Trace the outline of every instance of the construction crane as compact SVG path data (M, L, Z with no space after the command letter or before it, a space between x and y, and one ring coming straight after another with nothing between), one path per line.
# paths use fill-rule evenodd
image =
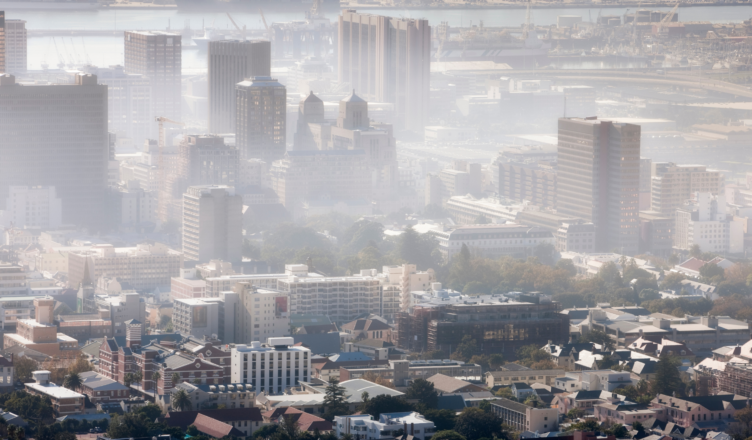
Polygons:
M262 20L263 23L267 32L269 40L271 41L272 40L272 36L271 31L267 23L262 9L259 9L259 12L261 16Z
M83 49L85 60L87 65L91 65L92 63L85 45L85 42L83 37L82 35L81 40Z
M186 125L182 122L174 121L165 117L156 117L155 120L159 124L158 155L158 165L159 169L158 171L159 181L158 206L162 219L166 219L166 212L164 194L167 191L165 175L166 177L163 155L165 144L165 135L164 124L168 123L182 126Z
M58 68L62 69L66 66L66 61L63 55L63 54L58 47L57 42L54 36L52 38L58 57L59 62L58 64Z
M241 29L229 13L226 13L231 22L237 30L241 33L242 38L242 42L246 40L246 26L244 25Z
M659 22L658 27L658 32L659 36L661 34L663 30L663 26L667 23L671 22L680 4L678 1L677 2L667 15Z

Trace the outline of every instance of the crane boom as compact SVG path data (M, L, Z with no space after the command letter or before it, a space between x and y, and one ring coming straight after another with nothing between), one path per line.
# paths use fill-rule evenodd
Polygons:
M231 22L237 30L241 32L243 42L244 41L246 40L246 26L244 25L241 29L239 25L235 22L231 15L229 13L226 13Z
M267 23L262 9L259 9L259 12L261 16L262 20L263 23L267 32L269 40L271 41L272 39L271 31Z

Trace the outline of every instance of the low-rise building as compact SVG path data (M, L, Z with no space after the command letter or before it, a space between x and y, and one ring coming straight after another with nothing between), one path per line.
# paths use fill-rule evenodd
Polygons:
M108 378L94 371L84 372L79 374L82 382L80 389L82 393L87 395L93 404L125 400L129 398L130 394L129 388L114 380Z
M461 251L463 246L467 246L471 253L483 255L488 258L499 258L505 256L519 257L524 258L532 254L533 249L540 244L546 244L555 245L555 240L551 232L541 228L517 224L483 224L460 226L443 231L435 230L429 232L439 240L439 249L444 257L448 261Z
M440 374L436 374L426 379L426 380L434 385L434 388L441 393L466 393L483 391L487 390L485 388L457 378Z
M251 384L259 393L278 394L288 388L296 386L301 382L306 382L310 380L311 366L311 354L309 349L299 346L294 346L294 340L290 337L268 338L268 344L263 344L255 340L249 345L237 345L231 349L231 363L232 367L231 382L236 383Z
M14 356L12 354L6 357L4 356L0 356L0 392L8 392L12 391L15 383L15 377Z
M76 414L81 414L84 410L85 396L81 394L63 387L58 386L50 381L50 371L44 370L40 370L32 372L35 382L25 384L26 391L30 394L46 398L50 398L53 410L57 417Z
M651 418L664 419L664 409L652 408L645 405L630 402L620 401L620 402L598 404L594 408L594 415L599 422L603 422L618 423L624 425L631 425L635 422L642 423Z
M420 414L416 412L403 412L399 413L382 413L378 420L374 420L373 416L369 415L335 416L334 421L334 432L338 438L346 434L352 435L355 439L364 440L392 439L397 437L397 431L403 430L404 435L408 435L415 439L426 440L430 438L435 431L434 423L426 419Z
M222 433L223 435L215 433L206 433L213 437L230 435L234 437L252 437L255 432L265 425L261 412L258 408L249 407L249 408L197 410L190 411L168 412L163 421L170 427L177 427L184 431L191 425L198 426L199 424L204 428L213 426L222 428L222 425L227 425L240 431L234 435Z
M586 413L593 414L595 406L605 403L616 403L627 400L624 396L608 391L598 390L589 391L583 390L568 394L556 396L552 402L552 406L556 406L560 414L567 414L572 408L578 408L582 410Z
M509 386L515 382L523 382L528 384L539 383L549 385L554 385L560 388L563 388L555 383L556 379L565 375L565 369L547 370L528 370L515 371L503 370L486 372L485 377L486 386L490 389L500 385Z
M679 398L659 393L651 402L652 407L663 409L662 421L671 422L682 427L689 427L698 422L716 421L730 423L734 421L734 416L738 410L747 408L748 397L734 394L724 394L709 396L702 396Z
M78 340L59 332L53 321L53 315L54 299L45 297L34 299L36 319L23 319L17 321L16 333L5 333L4 338L4 347L21 346L52 356L64 357L69 356L74 357L79 351Z
M515 431L522 432L526 431L531 432L538 432L542 433L547 432L558 431L558 413L556 408L534 408L530 406L504 398L499 398L490 403L492 412L500 418L502 423L512 426Z
M297 428L302 431L312 432L321 432L325 433L333 430L333 424L324 419L292 407L280 407L271 411L263 412L264 422L273 423L281 423L286 419L291 418L297 424Z
M226 409L244 408L252 408L255 397L255 393L252 386L240 383L236 384L231 383L216 385L198 385L188 382L182 382L167 391L164 395L160 396L157 402L163 409L168 411L172 408L172 396L177 392L183 390L189 397L194 410L215 409L222 404Z

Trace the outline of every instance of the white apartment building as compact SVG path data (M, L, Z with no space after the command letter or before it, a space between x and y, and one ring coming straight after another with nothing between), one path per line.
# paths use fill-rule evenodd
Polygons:
M382 311L381 316L387 319L393 319L399 311L407 311L411 304L411 292L416 291L425 291L429 289L436 278L433 270L423 271L418 271L416 265L410 264L404 264L400 266L384 266L382 269L382 274L376 275L380 282L382 287Z
M0 264L0 297L15 296L24 296L28 294L28 287L25 273L23 267L9 264Z
M687 202L684 207L676 210L676 217L674 243L674 247L681 249L688 249L697 243L702 251L722 253L739 253L744 251L744 231L741 223L732 221L732 217L727 212L727 207L724 194L714 196L710 193L696 193L693 201Z
M450 197L445 204L446 209L456 220L460 224L474 224L479 217L483 216L493 223L503 223L507 221L513 221L517 218L517 214L525 209L526 202L516 202L491 198L486 198L478 199L468 194Z
M403 430L405 435L410 435L416 439L423 440L429 439L435 431L435 424L416 412L401 412L399 413L382 413L378 420L374 420L373 416L369 415L336 416L333 421L335 433L338 438L350 433L356 440L394 439L397 435L396 431Z
M446 230L433 230L429 232L439 239L439 249L448 261L461 251L463 245L467 246L471 253L480 254L490 258L498 258L504 256L513 256L523 258L529 256L537 245L545 243L555 246L555 239L551 232L542 228L516 224L488 224L484 225L472 225L460 226Z
M233 290L237 295L237 305L234 309L235 337L237 341L263 341L271 337L280 337L290 333L290 312L289 305L290 301L288 293L276 290L259 288L247 282L236 284Z
M202 262L206 262L212 259L220 259L232 262L240 261L243 241L242 232L243 223L242 218L242 197L235 194L234 187L219 185L190 186L183 196L183 250L186 259Z
M219 298L186 298L184 299L176 299L173 303L173 310L172 321L176 332L185 335L191 335L199 339L205 336L210 337L219 333L220 320L219 313Z
M9 227L11 224L17 228L35 228L54 229L59 228L62 223L62 200L56 196L55 186L10 186L5 205L6 209L0 212L0 226Z
M290 313L297 314L327 315L335 322L348 322L363 313L381 315L380 299L381 295L381 285L378 279L374 276L363 274L359 276L337 277L323 277L317 278L292 276L287 278L278 280L278 290L290 293Z
M254 341L249 345L237 345L231 349L231 383L251 384L254 388L257 395L262 392L269 394L280 394L287 389L298 385L301 381L306 382L310 381L311 363L311 353L309 349L301 346L294 346L294 339L290 337L268 338L267 344L263 344L259 341Z
M152 290L158 287L170 286L171 278L179 275L183 259L182 253L170 249L164 244L156 243L152 244L140 244L135 247L117 248L109 244L101 244L92 246L87 250L72 251L68 255L68 262L69 286L75 288L79 286L84 277L84 269L87 264L92 281L97 280L104 275L130 284L136 290Z

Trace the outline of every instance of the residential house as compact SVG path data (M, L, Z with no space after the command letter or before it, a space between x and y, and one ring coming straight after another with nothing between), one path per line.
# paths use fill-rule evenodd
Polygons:
M211 409L215 409L220 405L224 405L226 409L245 408L253 407L253 403L255 398L255 393L251 385L239 383L233 384L223 384L215 385L203 384L199 385L188 382L182 382L167 390L164 395L158 396L157 403L162 409L167 410L175 409L171 406L172 395L181 390L185 392L189 397L192 404L192 408L196 410Z
M665 421L670 422L682 427L689 427L695 425L695 422L720 421L727 423L733 422L736 412L747 407L748 397L734 394L726 394L680 398L667 395L659 394L652 400L651 406L664 409L663 416Z
M560 395L554 398L552 403L558 408L560 414L567 414L572 408L579 408L588 413L593 414L595 406L605 403L613 403L626 400L624 396L607 391L600 390L588 391L581 390L576 392L565 395Z
M400 413L382 413L376 421L370 414L358 415L336 416L334 420L335 435L339 438L346 434L352 435L355 440L366 440L393 439L397 436L395 432L401 430L405 434L416 440L429 440L435 431L435 424L416 412L402 412Z
M655 408L651 408L646 405L638 404L633 402L623 401L609 403L603 403L599 404L594 407L594 415L599 422L618 423L624 425L631 425L635 422L643 422L651 418L663 418L663 409Z
M568 370L575 370L575 364L579 359L578 353L584 350L591 351L595 351L594 343L582 343L553 344L550 340L548 344L542 347L543 351L547 352L551 356L551 360L558 366Z
M352 339L373 339L382 340L388 342L395 342L393 337L392 328L385 322L379 319L357 319L341 326L342 331L352 336Z
M657 358L666 357L679 357L685 359L694 359L695 355L693 351L688 348L684 343L679 342L675 342L661 336L644 336L629 344L628 348L642 354Z
M298 429L302 431L313 432L328 432L333 430L333 424L324 419L292 407L280 407L273 410L261 413L265 423L281 423L283 419L292 418L297 425Z
M251 437L259 429L268 423L264 422L259 408L252 407L250 408L222 409L218 409L191 411L168 412L162 421L171 427L178 427L184 431L191 425L198 421L205 425L213 424L217 428L217 423L205 419L208 418L229 425L233 428L235 428L241 433L232 436L243 437ZM207 434L213 437L217 437L212 434Z

